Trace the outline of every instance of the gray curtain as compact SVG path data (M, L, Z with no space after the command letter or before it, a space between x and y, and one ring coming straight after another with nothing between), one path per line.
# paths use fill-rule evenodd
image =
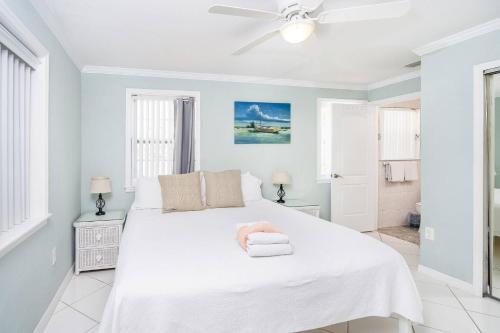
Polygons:
M181 174L193 172L195 167L195 152L194 145L195 123L195 100L192 96L188 98L177 98L174 102L175 126L174 166L173 170L175 174Z

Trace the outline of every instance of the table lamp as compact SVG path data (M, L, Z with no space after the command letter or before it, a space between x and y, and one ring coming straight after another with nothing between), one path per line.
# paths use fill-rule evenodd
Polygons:
M111 181L109 177L100 176L96 176L91 178L91 194L99 194L98 198L96 202L96 206L99 210L95 214L99 216L101 215L105 215L103 209L105 205L105 201L102 196L103 193L111 193Z
M286 194L284 190L283 185L287 185L290 184L290 179L289 174L285 171L274 171L273 174L272 181L273 179L273 184L278 185L280 186L278 191L277 194L279 198L276 202L281 203L285 203L285 199L284 201L283 198Z

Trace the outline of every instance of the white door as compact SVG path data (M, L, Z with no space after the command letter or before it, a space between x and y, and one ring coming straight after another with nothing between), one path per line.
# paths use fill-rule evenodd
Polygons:
M332 107L332 167L331 192L331 214L332 222L360 231L371 231L377 229L377 168L377 145L375 108L364 103L340 104L334 103Z

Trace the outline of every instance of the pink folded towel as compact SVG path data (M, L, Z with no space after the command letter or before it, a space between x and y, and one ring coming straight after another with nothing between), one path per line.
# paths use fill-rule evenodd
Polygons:
M247 224L240 227L237 232L237 238L240 245L246 252L247 246L248 235L252 233L260 232L273 233L279 233L279 231L272 226L269 222L257 222L255 223Z

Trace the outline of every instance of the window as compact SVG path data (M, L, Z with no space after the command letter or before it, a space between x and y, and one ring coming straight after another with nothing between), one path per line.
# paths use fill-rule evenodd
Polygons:
M380 129L380 156L382 160L408 160L420 158L420 110L401 108L381 108L379 125Z
M0 3L0 257L46 223L49 216L48 209L48 74L49 53L37 40L4 5Z
M319 161L319 165L318 180L330 179L332 170L332 107L331 103L327 102L322 102L319 107L318 123L319 127Z
M0 175L1 191L1 222L0 227L1 231L7 231L29 219L30 215L29 198L30 183L29 178L30 127L31 107L31 73L33 69L4 45L0 44L0 94L1 122L0 157L1 171Z
M176 126L175 103L180 100L194 98L194 141L195 169L199 169L199 93L193 92L150 90L139 90L127 89L127 116L126 165L126 191L134 191L136 180L141 177L155 177L159 175L175 173L174 166L177 133Z

